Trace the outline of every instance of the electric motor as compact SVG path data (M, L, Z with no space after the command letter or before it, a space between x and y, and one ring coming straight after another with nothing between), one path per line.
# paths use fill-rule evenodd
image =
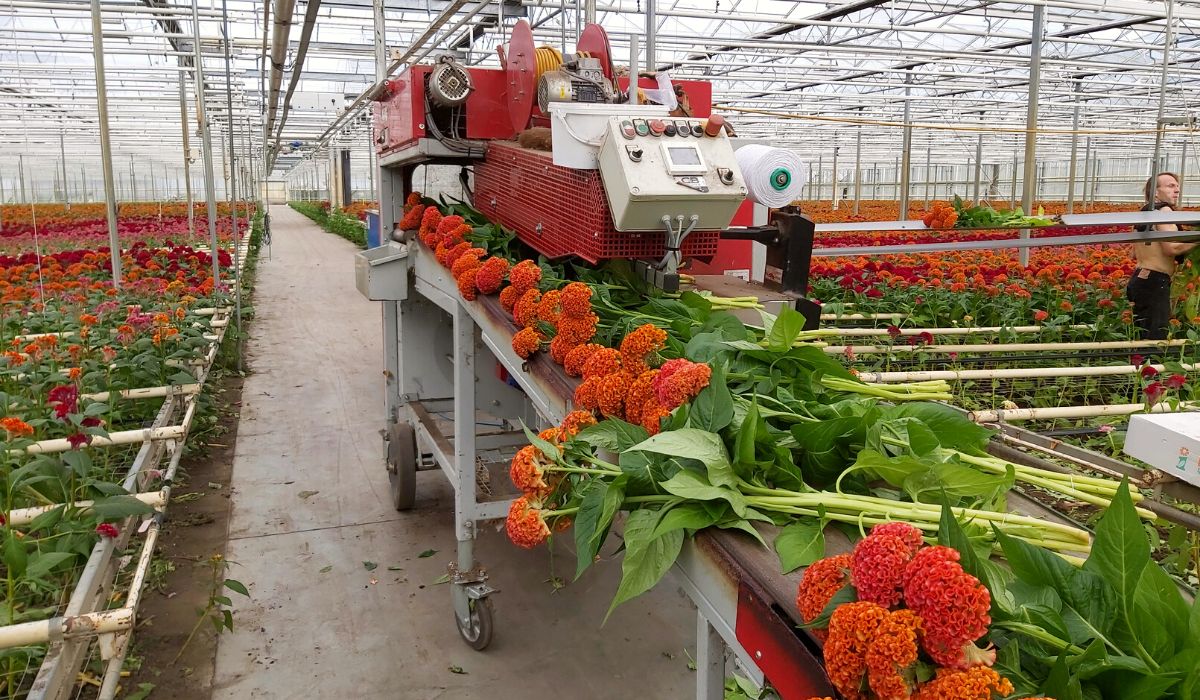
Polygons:
M450 55L440 57L430 76L428 87L428 93L430 98L437 106L447 108L460 106L466 102L473 89L468 71Z
M543 113L547 113L549 104L559 102L602 103L613 102L614 94L610 82L605 78L600 60L592 57L575 57L557 70L547 71L543 73L538 82L538 104Z

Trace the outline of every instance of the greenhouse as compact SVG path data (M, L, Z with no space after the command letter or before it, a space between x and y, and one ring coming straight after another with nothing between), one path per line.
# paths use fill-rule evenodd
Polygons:
M1200 168L1200 1L1161 0L0 0L0 544L0 699L521 698L756 700L1200 699L1200 190L1190 183Z

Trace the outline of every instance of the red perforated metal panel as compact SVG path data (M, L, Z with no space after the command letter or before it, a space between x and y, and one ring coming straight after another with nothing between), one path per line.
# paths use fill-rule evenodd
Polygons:
M490 145L486 161L475 166L475 206L490 218L517 232L520 239L548 258L579 257L593 264L612 258L643 259L661 258L664 254L664 232L619 232L615 230L598 171L572 169L554 165L550 153L524 149L509 143L495 142ZM684 257L708 259L717 251L718 231L701 231L690 234L682 248Z

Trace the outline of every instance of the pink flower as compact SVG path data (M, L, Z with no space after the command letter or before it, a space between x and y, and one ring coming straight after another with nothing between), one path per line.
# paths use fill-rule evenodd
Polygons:
M1107 424L1098 427L1098 431L1103 434L1108 434L1114 431L1114 426Z
M119 531L116 525L109 523L102 523L96 526L95 532L102 537L113 539L117 538L119 535Z

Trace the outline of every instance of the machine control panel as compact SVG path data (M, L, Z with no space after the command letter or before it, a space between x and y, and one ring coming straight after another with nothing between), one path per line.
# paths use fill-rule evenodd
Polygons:
M697 231L726 228L747 193L729 140L723 129L707 130L702 119L611 117L600 146L600 171L616 229L622 231L663 231L662 216L700 216Z

